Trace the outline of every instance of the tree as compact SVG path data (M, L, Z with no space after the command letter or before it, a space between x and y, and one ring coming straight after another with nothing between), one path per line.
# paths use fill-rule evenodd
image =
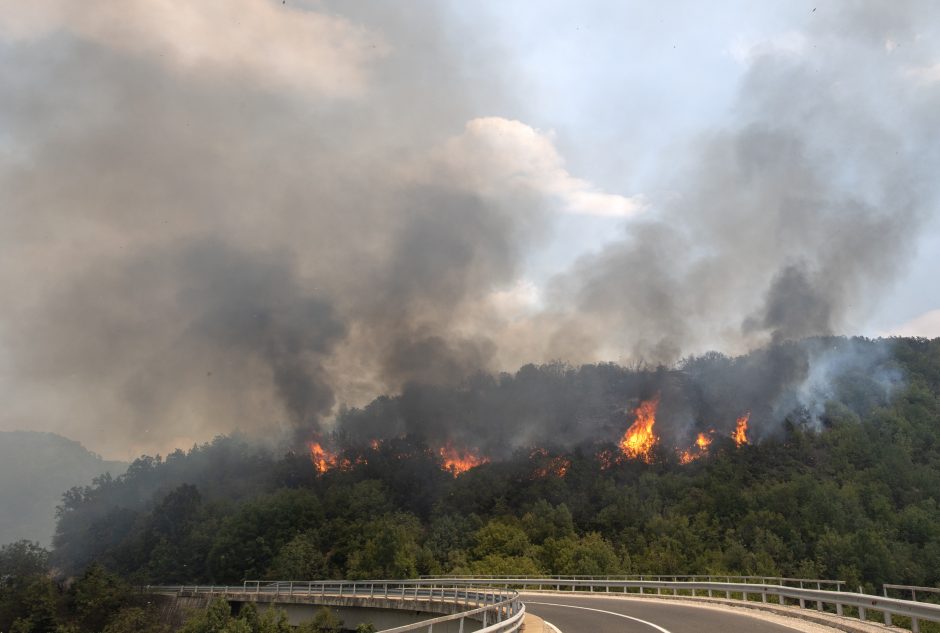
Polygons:
M349 575L353 578L409 578L417 575L416 563L418 550L417 537L421 530L420 521L413 515L402 513L383 516L369 523L365 530L366 541L363 547L351 557Z
M295 629L295 633L340 633L343 622L327 607L321 607L317 612L312 620L303 623Z
M159 615L155 609L146 609L138 607L125 607L112 617L101 633L170 633L170 627L160 622Z
M0 547L0 584L5 584L16 581L16 579L25 579L45 574L48 570L49 562L49 553L37 543L26 540L22 540Z
M73 608L80 622L84 628L94 631L101 631L107 624L109 619L122 607L128 602L130 591L126 583L114 574L110 573L98 564L93 564L73 586L70 591L70 597Z
M181 633L231 633L226 630L232 619L230 604L223 598L217 598L210 603L206 609L194 612L186 621L179 631ZM250 626L243 621L246 633L250 633Z
M308 580L322 578L324 574L326 561L317 544L317 539L315 533L308 531L297 535L283 546L278 552L266 574L266 578L273 579Z
M252 628L252 633L292 633L293 629L290 625L285 611L279 609L267 608L261 615L257 622L256 628Z

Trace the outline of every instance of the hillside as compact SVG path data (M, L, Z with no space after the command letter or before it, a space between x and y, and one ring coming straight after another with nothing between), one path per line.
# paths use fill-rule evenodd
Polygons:
M630 435L650 402L635 406L642 385L693 381L692 374L755 364L767 349L735 360L714 354L671 371L588 366L561 372L557 366L529 367L486 384L436 391L420 405L406 397L381 399L362 412L348 411L334 434L277 457L238 437L223 437L189 452L136 460L122 477L72 491L57 531L54 559L68 573L78 573L95 560L132 579L149 582L190 581L232 583L247 578L398 577L441 572L591 574L624 573L728 573L840 578L873 587L882 582L934 584L940 577L940 340L894 339L878 367L890 367L902 380L887 400L868 393L872 377L842 372L818 415L799 404L778 423L753 419L745 442L721 429L706 430L711 443L689 457L668 445L666 431L647 455L630 455L622 442L601 437L561 447L532 447L502 456L435 442L438 426L421 435L413 418L426 419L422 408L471 412L469 393L502 393L505 399L485 412L528 414L519 397L505 394L565 392L558 402L581 395L565 414L576 427L593 404L605 411L591 415L608 420L620 416L618 434ZM375 428L383 417L393 433L410 426L409 434L360 442L352 429ZM606 374L607 393L584 388L585 375ZM845 339L831 339L826 349L851 348ZM367 413L371 424L354 422Z
M55 525L55 509L61 502L63 493L73 486L90 484L94 478L106 472L116 476L126 471L127 463L105 460L86 449L79 443L56 434L24 431L0 431L0 540L0 544L22 539L31 539L47 546L51 543Z

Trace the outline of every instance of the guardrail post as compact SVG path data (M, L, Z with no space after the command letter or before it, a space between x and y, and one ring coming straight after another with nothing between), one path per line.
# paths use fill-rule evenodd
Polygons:
M920 633L919 621L920 620L916 618L912 618L912 633Z
M464 619L462 616L459 621L458 633L463 633L464 625Z
M892 625L892 620L890 612L884 611L883 613L884 617L884 621L885 625L890 626ZM883 587L884 598L888 598L887 587Z
M823 605L821 601L817 600L816 604L817 606L817 610L822 611L823 609ZM821 590L821 583L817 581L817 590Z
M859 613L859 619L867 622L867 615L865 607L859 605L858 609ZM861 586L859 586L858 591L859 594L863 594L863 590Z

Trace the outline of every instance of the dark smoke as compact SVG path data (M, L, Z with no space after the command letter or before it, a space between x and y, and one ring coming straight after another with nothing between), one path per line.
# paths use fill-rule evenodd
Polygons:
M831 308L827 298L808 277L807 271L800 265L790 265L783 269L773 281L759 315L745 320L743 327L745 333L770 331L774 342L800 339L808 336L831 333Z
M807 16L799 51L769 48L750 51L748 71L726 119L660 160L662 174L645 213L626 221L623 235L550 280L533 306L511 314L493 297L521 280L528 258L542 246L563 197L605 196L568 174L548 136L512 119L523 115L514 74L492 32L470 34L443 5L330 4L331 10L242 0L241 9L262 12L287 33L312 15L325 23L318 39L293 32L291 46L340 44L293 76L263 54L210 56L236 22L207 28L207 59L181 59L169 33L148 41L155 5L132 2L117 21L112 3L90 0L80 16L66 11L40 35L10 27L9 12L0 8L0 293L0 374L6 403L0 426L57 429L105 452L125 455L191 443L236 428L297 438L336 428L351 435L451 437L497 454L537 443L576 444L619 435L636 401L661 391L669 431L683 437L702 424L727 425L748 408L762 433L772 434L786 418L817 425L847 376L867 376L878 399L899 383L881 343L794 342L801 339L856 331L906 262L924 219L936 213L938 83L917 73L935 63L919 46L933 10L929 3L853 3ZM110 30L116 22L141 30L142 40ZM596 363L615 359L628 366L664 366L645 372ZM711 364L698 361L709 348L726 352Z
M666 449L690 447L697 433L713 430L728 442L739 417L749 413L749 438L756 442L780 434L784 422L819 431L827 422L827 406L834 402L860 416L888 403L894 392L904 384L902 374L893 358L892 341L819 337L772 345L736 358L714 353L687 358L677 368L627 368L613 364L585 365L577 368L561 364L526 366L514 374L478 375L459 387L409 384L399 397L381 397L362 408L341 411L335 436L340 445L365 446L370 440L412 437L426 442L433 448L449 441L500 459L518 450L539 447L566 450L596 446L598 442L617 442L635 418L634 409L641 401L660 396L655 429Z

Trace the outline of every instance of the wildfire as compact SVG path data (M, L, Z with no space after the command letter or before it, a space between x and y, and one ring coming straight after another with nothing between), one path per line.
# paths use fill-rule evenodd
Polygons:
M748 424L750 412L747 412L736 420L736 428L732 435L733 440L738 447L749 443L747 436Z
M318 473L324 473L337 465L338 461L337 455L327 450L318 442L310 442L309 447L312 461Z
M599 463L601 470L606 470L610 468L615 464L619 463L619 455L608 449L604 449L597 453L596 457Z
M712 442L711 433L714 431L709 431L698 434L693 447L680 453L679 460L681 464L687 464L698 459L706 454Z
M536 469L533 474L535 478L543 478L551 475L562 478L566 475L571 465L571 460L561 456L557 456L550 459L547 464ZM547 457L547 451L541 455Z
M636 418L633 424L628 428L620 442L620 447L624 455L629 458L640 459L645 462L649 463L652 457L651 453L659 439L653 429L655 422L655 417L660 397L658 393L653 399L641 402L634 412Z
M454 446L449 442L439 449L440 456L443 461L442 466L444 470L448 471L455 477L475 467L479 466L488 462L488 458L480 456L471 449L466 449L462 450L454 448Z

